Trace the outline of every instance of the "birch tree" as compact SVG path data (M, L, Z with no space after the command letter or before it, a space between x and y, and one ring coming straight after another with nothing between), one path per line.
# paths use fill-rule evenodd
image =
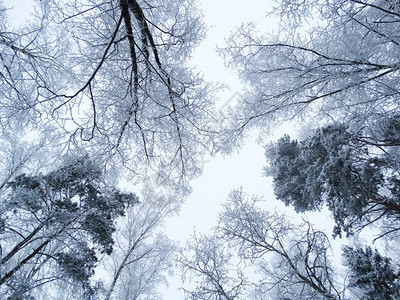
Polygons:
M51 152L49 146L52 143L44 136L40 136L34 141L25 141L17 134L13 134L15 135L3 136L0 141L1 145L0 152L0 191L4 189L11 180L22 173L39 173L39 171L49 166L49 162L56 160L52 158ZM46 153L46 160L43 159Z
M247 128L260 128L262 132L261 137L283 121L299 118L303 120L312 117L313 123L317 120L327 121L336 120L352 122L352 126L361 127L370 120L388 113L395 114L399 109L399 36L400 7L397 1L368 0L364 1L325 1L312 0L308 1L277 1L277 6L273 12L280 17L282 26L276 33L268 34L261 33L251 24L246 24L234 32L221 52L230 66L237 71L246 85L245 96L233 112L231 125L227 132L229 137L228 144L233 146L240 142L241 133Z
M1 8L0 37L0 56L1 132L33 128L41 131L48 126L53 126L52 134L61 135L65 150L82 147L110 165L114 163L135 175L143 175L149 168L158 173L161 179L176 178L181 183L199 174L200 170L195 157L209 150L212 145L213 100L210 88L195 71L187 66L187 61L196 45L201 41L205 32L202 16L194 2L184 0L164 1L160 0L150 1L123 0L119 1L87 0L76 1L59 0L38 3L35 16L27 27L10 31L6 22L6 9Z
M191 282L193 287L184 288L185 295L189 299L220 299L229 300L238 299L247 294L248 282L246 277L243 273L239 266L235 267L233 260L234 256L232 252L228 250L226 246L218 236L214 235L210 235L194 234L183 249L177 261L182 270L182 276L185 282Z
M316 230L307 222L297 225L292 223L283 215L266 211L259 206L260 199L256 197L250 198L241 190L234 190L230 195L219 218L219 224L215 229L211 237L195 237L188 243L190 256L184 255L180 262L185 271L194 276L197 286L190 291L189 295L195 299L325 299L342 299L342 291L336 281L329 256L330 246L329 240L323 232ZM258 271L257 282L253 273L246 272L246 266L255 266ZM236 264L239 271L237 272L227 267ZM238 259L235 261L231 260L235 253ZM227 291L237 292L229 295ZM251 275L246 279L247 274Z
M240 190L236 190L231 193L220 217L220 225L221 237L228 241L231 246L237 247L239 257L254 262L259 262L264 276L261 284L265 284L267 290L271 288L278 289L280 297L303 299L341 299L341 293L336 286L329 257L330 244L326 235L321 231L316 230L307 222L297 226L288 221L284 216L277 213L270 213L257 206L258 199L254 197L250 199ZM275 259L275 265L268 266L262 258L271 253Z
M161 299L157 290L161 284L167 284L167 275L170 275L173 265L173 260L176 250L176 246L162 231L163 225L167 218L176 213L176 201L171 197L158 195L149 189L144 192L141 203L127 209L126 215L118 220L118 232L115 233L115 242L113 254L109 257L105 257L102 264L107 274L105 284L106 291L104 300L115 299Z

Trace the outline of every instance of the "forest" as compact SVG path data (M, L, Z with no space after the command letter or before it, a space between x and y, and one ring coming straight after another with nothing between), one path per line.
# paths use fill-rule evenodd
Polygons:
M199 0L34 0L32 13L23 25L12 26L9 3L0 0L0 299L13 300L68 299L112 300L127 299L165 299L161 287L179 277L181 299L320 300L400 300L400 2L396 0L275 0L266 13L265 22L274 17L279 23L273 30L263 32L253 23L244 23L231 31L215 50L223 59L228 70L239 77L244 87L237 102L222 110L217 108L222 100L218 96L223 84L208 81L190 62L197 47L202 44L213 24L207 24ZM262 196L249 194L241 186L231 191L218 214L217 224L208 232L196 232L183 244L163 232L167 220L179 214L182 207L190 199L193 181L201 177L205 163L198 157L222 155L227 156L240 151L254 134L265 153L264 165L259 167L265 177L271 179L274 199L295 211L296 219L272 207ZM306 217L314 212L335 224L327 230L321 229ZM290 123L296 124L297 132L288 132L272 142L270 137ZM337 241L343 243L338 251L332 244ZM157 184L148 184L151 177Z

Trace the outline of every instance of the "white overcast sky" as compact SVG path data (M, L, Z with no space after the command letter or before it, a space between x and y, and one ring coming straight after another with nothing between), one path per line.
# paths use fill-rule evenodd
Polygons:
M214 158L204 157L204 170L203 175L192 183L193 192L182 208L179 216L170 220L166 227L166 231L170 238L184 243L193 233L194 229L199 232L207 232L212 226L216 225L216 220L222 204L233 189L242 187L245 192L250 195L256 194L264 197L266 208L272 210L285 210L291 215L291 210L275 200L272 193L271 179L264 177L262 169L265 164L264 147L255 143L255 135L253 139L249 139L240 152L224 158L218 156ZM272 1L264 0L200 0L199 4L204 14L206 23L209 28L207 37L201 45L195 52L191 62L205 77L206 81L215 81L228 84L229 88L220 94L220 103L226 103L230 98L234 98L242 93L239 79L233 72L225 67L222 59L217 53L216 48L224 46L224 39L228 37L231 31L245 22L256 22L260 31L267 31L276 27L274 21L266 18L266 12L272 8ZM9 13L10 19L19 19L29 8L28 3L33 0L4 0L6 7L14 7ZM180 286L179 281L172 281L169 288L163 291L165 300L172 299L176 300L184 299L182 291L176 291ZM293 128L288 126L280 129L278 134L271 140L273 140L285 133L293 132ZM321 214L311 214L309 218L313 222L320 223ZM324 222L327 227L327 234L330 235L333 223L327 224L325 216Z
M262 147L250 141L238 154L223 158L219 156L214 158L204 157L204 172L202 176L193 182L193 192L181 212L179 220L169 228L176 230L175 238L184 239L193 231L193 226L200 231L206 230L215 223L215 219L219 208L219 204L224 201L231 190L241 186L250 193L265 193L267 189L266 178L262 178L262 167L265 161ZM219 105L224 104L240 96L242 92L239 79L233 72L224 66L224 62L215 49L224 45L224 41L235 27L239 27L244 22L255 21L266 22L265 13L270 6L269 1L255 0L240 1L236 0L200 0L199 3L205 17L205 21L208 27L208 35L201 45L197 48L191 61L204 76L207 81L219 82L228 85L227 89L221 92L219 96Z
M272 190L271 179L263 176L263 167L266 163L263 146L256 143L256 133L247 142L240 152L224 158L218 156L214 158L205 158L205 162L203 175L192 183L193 192L181 210L179 217L172 219L168 224L166 229L170 237L183 243L192 235L193 231L205 233L215 226L218 214L221 210L221 205L232 190L242 187L247 194L262 196L265 200L266 210L285 210L289 215L294 215L293 211L274 199ZM258 0L241 1L237 0L200 0L199 4L204 14L206 23L209 28L207 38L195 52L191 63L196 66L204 75L206 80L224 83L229 85L228 89L220 94L220 103L226 103L242 94L240 82L236 74L224 66L224 62L215 49L224 46L224 39L228 38L232 30L247 22L255 22L258 26L258 30L269 31L276 27L274 20L266 18L266 14L272 7L272 1ZM170 281L170 287L163 292L165 299L184 299L183 292L177 290L182 284L178 281ZM288 124L285 128L281 128L272 140L294 130ZM309 217L311 221L317 221L320 215L315 214Z

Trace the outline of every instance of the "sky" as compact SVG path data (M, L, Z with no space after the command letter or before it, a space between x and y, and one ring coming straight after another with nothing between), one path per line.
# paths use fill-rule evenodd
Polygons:
M272 211L276 210L284 211L290 215L295 216L292 208L285 208L283 204L274 199L272 187L272 180L263 176L263 167L266 163L264 145L256 144L257 133L255 132L239 152L226 157L217 156L212 158L204 156L204 168L203 175L192 183L193 191L182 208L178 217L169 220L166 227L166 231L170 238L183 243L195 232L207 233L216 224L218 215L221 211L223 204L232 190L240 188L249 195L262 196L265 200L265 208ZM274 20L266 18L266 14L272 7L272 1L254 0L241 1L235 0L200 0L199 5L204 14L205 21L209 29L207 37L194 53L191 63L199 69L204 75L206 80L228 84L228 89L220 93L219 105L234 104L236 98L244 96L238 76L225 65L223 59L218 55L216 48L224 46L224 41L234 29L247 22L255 22L260 31L269 31L276 27ZM183 292L178 290L183 284L176 278L171 280L168 288L163 290L164 299L184 299ZM294 132L293 124L288 124L281 128L271 137L271 142L286 133ZM319 220L321 216L316 214L309 219Z
M206 233L215 225L222 204L232 190L242 187L248 194L271 195L271 185L268 179L262 176L262 168L265 163L264 148L254 142L255 136L239 152L224 158L220 156L199 158L204 161L204 170L202 176L192 183L193 191L182 208L178 217L172 219L167 223L166 230L171 239L176 240L184 244L194 231ZM203 73L205 80L227 84L228 88L219 94L219 106L226 104L234 104L237 97L243 96L239 77L226 67L223 60L218 54L216 48L224 46L224 41L229 35L231 31L245 22L260 22L266 23L265 14L270 6L269 1L247 0L245 6L243 1L231 0L200 0L199 5L203 12L208 29L207 37L195 51L190 63ZM182 285L179 278L172 278L168 288L162 290L164 299L184 299L183 292L178 290Z
M282 210L295 217L293 211L274 199L273 195L271 179L263 176L263 168L265 164L264 147L256 143L256 134L253 134L239 152L226 157L217 156L212 158L207 156L198 158L204 163L203 175L192 182L193 191L182 208L178 217L171 218L166 225L165 231L171 239L184 243L194 231L206 233L216 224L218 214L221 210L221 205L232 190L242 187L247 194L263 196L265 200L265 208L271 210ZM220 82L228 85L228 88L219 94L219 106L235 102L236 98L244 95L238 76L226 67L223 60L216 51L217 46L223 47L224 41L235 28L246 22L256 22L260 31L268 31L273 29L276 25L274 20L266 18L266 12L272 8L272 2L263 0L249 0L245 1L231 0L200 0L199 5L204 14L205 21L209 29L207 37L194 53L191 62L204 76L207 81ZM26 0L6 0L4 4L15 9L9 12L11 19L17 19L29 9ZM182 292L177 290L182 284L175 278L170 282L170 286L162 291L165 299L184 299ZM325 217L318 214L308 214L309 219L314 223L324 223L326 228L330 228L325 232L329 235L333 223L327 224ZM294 131L294 124L288 124L278 130L271 140L275 140L285 133L290 133Z
M220 156L214 157L198 157L204 164L204 171L202 176L193 182L193 192L186 203L181 212L179 221L171 225L171 231L173 227L180 233L175 235L180 239L188 236L188 232L193 232L193 226L198 230L205 230L210 227L210 224L214 225L219 205L227 196L232 189L241 187L249 187L249 193L256 193L265 192L267 178L262 178L262 167L265 161L263 147L254 143L254 136L240 152L224 158ZM220 0L216 1L202 0L198 3L204 14L206 24L209 28L207 37L194 53L191 63L202 73L207 81L218 82L225 84L229 87L220 92L217 106L234 104L236 99L243 96L240 81L237 75L226 67L223 60L218 54L216 48L224 46L224 41L235 27L239 27L243 22L256 21L265 22L265 13L270 5L268 1L250 0L244 6L242 1L233 0ZM181 223L189 224L182 229ZM205 211L204 215L195 212ZM193 225L189 225L191 221Z

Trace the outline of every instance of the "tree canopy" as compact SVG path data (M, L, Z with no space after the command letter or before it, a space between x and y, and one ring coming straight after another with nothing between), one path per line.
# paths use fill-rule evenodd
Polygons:
M195 158L198 154L211 149L214 117L212 89L186 62L195 47L203 38L205 30L201 14L194 2L183 0L146 2L133 0L110 1L98 0L69 1L59 0L48 2L38 2L35 15L29 25L12 31L8 29L6 8L1 7L0 38L1 64L0 91L2 99L0 121L2 134L20 129L24 131L37 130L59 138L63 151L83 148L109 165L116 164L135 176L146 175L146 169L154 170L164 182L172 178L178 183L186 184L188 179L199 174L200 168Z
M363 291L365 299L396 299L400 298L399 289L400 280L399 282L400 273L399 270L395 270L390 258L382 256L377 250L373 251L370 247L366 247L365 250L360 248L356 249L348 246L344 248L343 256L345 257L345 262L350 268L350 274L349 283L350 287L358 287Z
M392 128L397 126L398 116L385 121L385 127L379 129L383 132L380 138L368 135L362 131L355 134L343 125L339 124L330 125L317 130L308 138L302 141L291 140L288 135L267 147L266 155L269 163L265 173L273 177L275 196L287 205L293 205L298 212L321 209L323 204L327 205L332 212L336 223L335 234L340 234L342 230L348 233L382 219L387 226L383 225L384 231L381 235L397 233L399 229L398 219L400 211L400 204L398 195L399 169L397 138L397 133L391 137Z
M220 113L214 107L214 94L221 85L207 82L190 64L194 49L206 35L206 25L196 0L69 0L35 1L35 10L26 23L18 27L9 24L8 8L0 1L0 296L5 299L121 299L160 299L157 286L165 281L175 263L181 267L182 277L191 283L182 290L189 299L395 299L400 297L398 259L387 255L398 245L400 228L400 114L399 105L400 3L396 0L315 0L277 1L269 16L278 16L280 23L276 32L259 32L255 24L244 24L235 30L219 51L228 66L239 75L245 87L238 105ZM303 222L294 222L280 212L274 212L257 196L249 197L240 189L232 191L219 216L217 225L208 234L196 233L181 250L161 231L165 220L176 213L190 192L190 181L201 174L203 162L198 157L217 151L228 153L243 146L243 138L255 128L260 130L259 141L267 140L278 126L289 120L302 125L303 135L296 139L287 134L266 146L266 176L272 176L275 196L304 217ZM334 237L346 235L348 245L343 248L343 271L333 263L329 236L306 219L305 213L319 210L328 207L335 222ZM366 228L374 230L374 241L395 241L394 245L378 251L360 244L355 234ZM151 188L143 184L142 196L116 188L124 181L131 191L153 174L156 182Z
M70 280L74 283L81 284L85 292L93 293L90 278L94 273L99 254L104 253L108 255L112 253L114 241L112 236L116 229L114 221L118 216L123 216L127 207L138 204L138 197L133 194L122 193L117 189L106 187L102 184L100 167L87 158L83 157L69 161L64 165L46 175L29 175L21 174L8 183L7 193L2 195L1 218L1 268L0 291L3 298L21 297L37 287L56 280Z
M370 120L388 113L398 114L399 87L398 83L399 65L398 59L399 47L398 25L400 18L399 2L374 0L360 1L349 0L341 1L310 0L308 1L278 1L273 13L279 17L282 25L277 32L269 34L260 33L252 24L245 24L233 33L226 46L221 51L229 65L236 70L246 84L245 96L232 113L232 124L226 131L229 137L227 150L239 143L244 129L258 127L265 135L283 121L300 117L306 120L311 117L315 120L325 120L350 121L355 126L363 126Z

